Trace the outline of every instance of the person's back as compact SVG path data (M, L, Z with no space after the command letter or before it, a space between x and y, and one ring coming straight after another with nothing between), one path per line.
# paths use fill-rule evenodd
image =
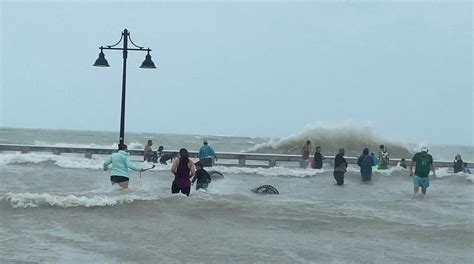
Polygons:
M347 169L347 163L344 157L345 151L342 147L340 150L339 148L339 153L335 156L334 163L334 169L333 174L336 181L337 185L342 186L344 183L344 175Z
M112 165L112 169L111 174L115 176L121 176L128 177L128 169L139 170L139 169L135 164L130 161L129 153L122 150L119 150L118 152L111 154L110 158L110 162ZM107 159L106 162L108 161Z
M180 151L180 158L176 159L172 166L171 170L175 176L171 189L172 193L176 193L181 192L189 197L191 184L190 178L194 175L195 171L195 167L193 162L189 159L189 155L188 151L183 147Z
M463 163L463 161L460 155L458 153L458 156L457 154L453 163L454 174L455 173L462 172L464 171L463 166L464 168Z
M207 171L203 169L203 166L201 162L200 161L196 163L195 164L196 168L196 172L194 178L193 176L192 183L193 183L197 181L196 188L196 190L201 189L207 189L208 186L211 181L211 177Z
M323 164L323 159L324 157L322 156L320 147L317 147L314 156L314 168L317 169L321 169Z
M119 151L110 155L103 163L103 169L107 172L109 164L112 164L112 169L110 179L112 184L119 184L123 188L128 188L128 184L129 180L128 175L128 170L130 169L138 171L140 170L137 165L130 161L129 153L127 151L127 145L119 145Z
M363 150L363 154L358 158L358 162L357 163L360 167L361 176L363 181L369 181L371 180L372 172L372 166L374 165L372 157L370 157L368 148L366 148Z
M412 160L415 164L415 170L414 174L419 177L423 178L428 177L431 167L433 160L432 156L426 152L422 151L424 152L420 152L416 153Z
M204 167L212 167L213 163L213 159L216 159L215 153L212 147L209 146L207 140L204 140L203 142L203 146L200 148L198 156L199 159L202 163Z

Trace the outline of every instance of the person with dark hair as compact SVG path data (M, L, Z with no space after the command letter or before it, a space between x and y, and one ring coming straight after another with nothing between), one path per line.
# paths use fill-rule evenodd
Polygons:
M462 172L464 171L463 167L464 169L463 163L464 163L462 159L460 154L457 154L453 163L454 174L455 173Z
M153 157L153 152L152 148L153 142L150 138L150 140L148 140L147 144L144 149L144 161L151 162Z
M321 153L321 147L319 146L317 146L315 150L314 156L313 167L315 169L320 169L322 168L324 156Z
M207 188L209 184L211 181L211 177L207 171L203 169L203 165L201 161L199 161L195 163L196 171L195 175L192 180L192 184L193 186L195 182L197 179L196 190L202 189L207 190Z
M363 182L367 182L371 181L372 171L372 167L374 164L373 160L370 156L368 147L363 149L363 154L359 157L357 163L360 167L361 176Z
M401 158L401 160L399 166L405 169L407 169L406 159L405 158Z
M344 157L345 152L344 148L339 148L339 153L335 156L334 165L334 170L333 174L336 181L337 185L342 186L344 183L344 175L347 170L347 162Z
M110 164L112 164L112 169L110 179L112 184L118 184L121 188L126 189L128 188L129 178L128 174L128 170L131 169L137 171L143 171L135 163L131 162L129 154L127 151L128 149L127 145L123 144L124 145L119 145L118 152L112 154L104 161L103 166L104 171L107 171Z
M217 160L217 158L214 151L212 147L209 146L207 140L205 140L203 141L203 145L200 149L198 155L199 160L202 162L204 168L205 167L212 167L213 163L213 158L216 162Z
M189 158L189 154L186 148L181 148L179 152L179 158L176 159L172 166L171 171L175 176L174 180L171 187L171 193L178 193L180 192L188 196L189 196L191 187L191 183L190 178L195 175L196 169L194 163Z

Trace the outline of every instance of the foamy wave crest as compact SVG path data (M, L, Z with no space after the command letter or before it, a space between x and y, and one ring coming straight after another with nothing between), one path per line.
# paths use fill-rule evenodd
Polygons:
M51 154L29 153L24 154L4 154L0 155L0 167L9 164L25 164L32 163L36 164L46 162L51 162L60 167L69 168L74 168L97 169L102 169L103 165L103 160L93 159L88 159L81 157L74 157L64 156Z
M335 155L339 148L345 148L346 156L357 156L361 154L363 148L367 147L373 152L377 153L380 144L384 144L392 157L409 157L412 155L409 149L403 143L391 142L381 138L373 133L371 128L367 127L357 127L350 124L346 124L338 127L324 127L321 125L316 125L308 127L299 134L285 138L277 139L271 139L266 143L257 145L247 150L250 152L288 154L300 154L302 147L308 139L311 141L313 148L316 146L321 146L323 154L328 155Z
M283 167L258 168L236 167L214 166L211 170L216 170L222 173L227 174L225 173L232 174L254 174L266 176L275 176L298 177L310 177L318 175L328 171L333 171L331 170L327 170L323 169L319 170L311 169L291 168Z
M128 194L116 196L112 196L98 195L90 196L62 195L54 195L46 193L41 194L29 193L9 193L2 199L8 202L14 208L35 208L43 205L48 206L61 207L65 208L70 207L99 207L119 205L136 201L146 201L158 199L158 196L151 196L143 197L132 194Z
M118 145L118 143L114 143L110 145L104 145L92 143L90 144L78 144L64 143L60 143L54 142L56 143L50 143L42 141L35 141L35 145L42 146L62 147L73 148L91 148L108 149L112 149L116 150ZM144 149L144 145L142 143L136 142L132 142L128 144L128 149Z

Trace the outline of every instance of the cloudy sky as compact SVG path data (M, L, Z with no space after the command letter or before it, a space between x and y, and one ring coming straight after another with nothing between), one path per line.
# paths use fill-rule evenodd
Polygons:
M349 122L371 126L375 133L385 138L415 143L422 142L474 145L472 66L472 1L408 1L384 3L373 1L236 1L230 2L110 1L18 1L0 0L1 16L0 127L48 128L119 131L122 70L122 55L120 51L105 51L110 68L92 67L99 52L98 46L116 44L124 28L128 28L135 43L152 49L152 56L158 68L154 70L139 69L145 55L141 52L130 52L127 67L126 131L251 136L284 137L301 132L306 127L316 124L332 126Z

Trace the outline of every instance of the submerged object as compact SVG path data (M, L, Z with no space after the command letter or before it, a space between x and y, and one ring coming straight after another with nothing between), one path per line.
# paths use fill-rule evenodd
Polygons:
M258 187L251 190L253 192L259 194L279 194L278 190L274 187L270 185L262 185Z
M221 172L213 170L209 170L211 171L208 171L209 175L210 175L212 180L214 181L215 180L219 180L224 178L224 176Z

